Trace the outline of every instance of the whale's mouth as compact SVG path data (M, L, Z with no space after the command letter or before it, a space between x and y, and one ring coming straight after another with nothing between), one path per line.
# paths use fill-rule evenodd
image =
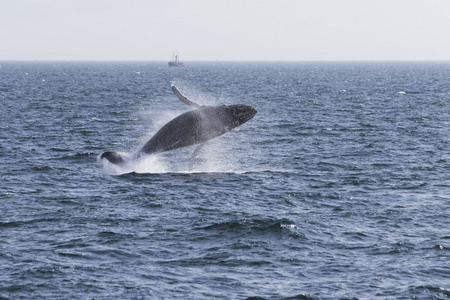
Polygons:
M239 126L240 125L248 121L254 117L257 113L257 109L255 107L246 105L230 105L229 108L232 112L233 120L233 127Z
M125 160L122 155L121 155L117 152L105 152L100 155L100 159L107 159L110 163L118 165L124 164L125 162Z

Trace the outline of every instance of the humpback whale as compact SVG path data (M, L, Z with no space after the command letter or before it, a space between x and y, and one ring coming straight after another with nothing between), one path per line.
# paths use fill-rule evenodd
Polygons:
M214 138L222 135L236 127L241 125L253 118L257 112L256 108L246 105L240 105L202 106L190 100L179 92L175 86L172 86L172 90L179 100L195 109L184 113L173 119L162 127L137 153L133 155L132 159L137 159L146 155L155 154L193 145L198 145L191 156L189 169L191 169L193 159L197 154L204 143ZM105 159L113 164L120 165L125 164L131 159L116 152L105 152L100 155L100 159Z

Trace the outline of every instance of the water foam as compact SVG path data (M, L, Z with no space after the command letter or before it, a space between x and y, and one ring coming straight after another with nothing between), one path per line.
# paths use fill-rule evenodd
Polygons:
M140 158L134 158L131 154L123 152L119 153L124 157L126 161L124 164L118 165L112 163L105 159L101 160L104 169L107 174L112 175L120 175L130 173L167 173L168 169L166 164L164 160L160 156L154 155L145 156Z

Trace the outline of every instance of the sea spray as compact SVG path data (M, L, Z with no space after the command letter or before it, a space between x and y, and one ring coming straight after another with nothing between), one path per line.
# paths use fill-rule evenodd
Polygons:
M101 162L106 173L112 175L120 175L130 173L165 173L169 171L163 157L158 155L150 155L135 159L128 153L123 153L122 151L121 155L130 158L123 164L119 165L111 163L107 159L102 159ZM100 155L98 159L100 160Z

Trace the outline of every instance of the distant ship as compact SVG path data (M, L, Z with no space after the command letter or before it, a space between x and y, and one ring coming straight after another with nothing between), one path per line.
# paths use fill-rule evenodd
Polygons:
M176 54L177 55L173 54L173 59L168 64L169 67L184 67L184 63L179 61L179 57L178 53Z

